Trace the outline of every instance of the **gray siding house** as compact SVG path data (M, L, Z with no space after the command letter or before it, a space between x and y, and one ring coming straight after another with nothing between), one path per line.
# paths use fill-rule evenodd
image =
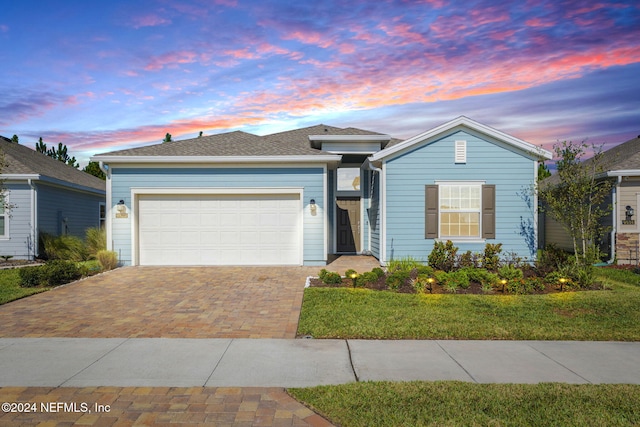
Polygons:
M83 237L87 228L103 225L106 218L105 199L105 182L95 177L26 147L12 142L4 137L0 137L0 151L4 156L5 165L1 170L0 178L4 185L4 207L0 205L0 255L11 256L15 259L33 259L38 256L38 241L40 232L55 235L68 234Z
M610 233L603 237L600 247L605 254L609 254L609 261L615 261L619 264L631 264L638 265L640 261L640 222L636 219L640 208L640 136L616 146L604 152L601 161L605 171L597 179L610 179L615 181L612 191L605 203L611 204L611 214L603 221L602 225L610 229ZM548 215L544 221L543 235L545 244L553 244L562 249L573 252L572 240L566 230ZM552 184L558 180L553 176L544 181Z
M552 153L462 116L404 142L388 135L360 129L320 125L262 136L238 131L96 155L91 159L99 162L107 174L107 240L125 265L325 265L331 254L372 254L383 264L407 255L425 261L436 240L452 240L463 250L481 251L487 242L504 244L504 250L531 258L536 252L537 204L523 195L536 181L538 160L551 158Z

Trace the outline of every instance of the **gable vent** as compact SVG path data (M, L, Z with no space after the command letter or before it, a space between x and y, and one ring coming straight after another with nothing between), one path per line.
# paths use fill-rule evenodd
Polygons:
M466 163L466 141L455 141L455 163Z

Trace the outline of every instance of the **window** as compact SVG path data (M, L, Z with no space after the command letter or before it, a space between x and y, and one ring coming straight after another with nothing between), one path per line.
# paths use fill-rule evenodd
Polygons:
M437 238L450 239L495 239L495 185L484 185L480 183L458 182L449 182L436 185L425 185L425 238L433 239Z
M339 168L337 171L337 191L360 191L360 168L348 168Z
M452 238L459 237L461 238L480 237L481 197L481 185L453 184L455 185L440 185L439 210L440 214L439 223L440 225L439 236L443 238Z
M99 203L99 225L100 229L104 229L104 228L106 224L106 207L105 203L100 202L102 203Z
M0 196L0 238L4 238L8 237L8 217L7 213L5 209L5 202L6 202L4 197Z

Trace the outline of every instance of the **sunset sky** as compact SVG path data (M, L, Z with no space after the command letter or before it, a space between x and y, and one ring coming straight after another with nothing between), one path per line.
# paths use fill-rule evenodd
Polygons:
M555 0L501 1L490 0L352 1L117 0L101 1L83 0L19 1L1 0L0 17L0 136L19 135L20 143L32 147L40 136L49 146L62 141L83 165L92 154L160 142L168 131L175 140L232 130L263 134L317 124L357 127L406 138L463 115L548 149L559 139L604 144L605 149L640 134L640 1L571 1Z

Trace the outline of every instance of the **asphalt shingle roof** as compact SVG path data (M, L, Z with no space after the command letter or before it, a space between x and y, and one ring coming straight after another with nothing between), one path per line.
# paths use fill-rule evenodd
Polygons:
M237 131L189 139L158 144L136 148L103 153L97 156L237 156L309 156L331 154L311 147L308 137L310 135L380 135L379 133L353 128L339 128L321 124L309 127L260 136L241 131Z
M106 186L104 181L87 173L70 166L20 144L13 143L8 139L4 137L0 137L0 150L4 155L5 165L0 172L3 174L36 174L63 181L73 184L98 190L105 191Z
M640 169L640 136L639 136L616 146L602 153L601 164L604 171L629 170L636 170ZM543 185L557 185L560 181L558 174L554 174L542 181ZM593 158L585 160L585 163L593 162Z

